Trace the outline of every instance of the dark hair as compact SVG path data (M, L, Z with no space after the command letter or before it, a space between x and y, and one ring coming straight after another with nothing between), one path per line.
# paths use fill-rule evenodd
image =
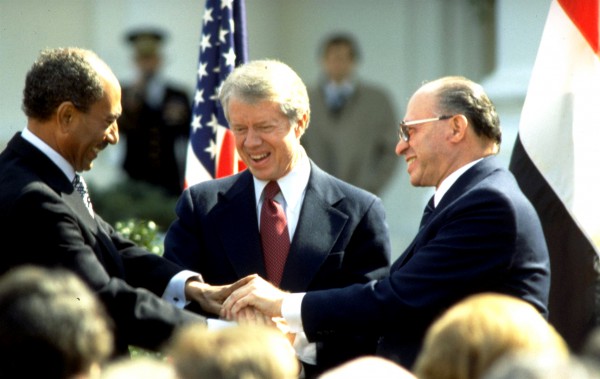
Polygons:
M100 301L84 282L72 272L65 269L49 269L25 265L14 269L1 277L0 282L0 377L26 377L67 378L90 369L93 363L101 364L109 357L113 347L113 338L110 321Z
M494 105L488 97L480 85L470 80L463 77L449 77L441 79L441 83L437 92L440 111L444 114L463 114L468 119L477 135L487 137L496 142L499 146L501 142L501 134L500 121Z
M321 47L320 54L321 57L324 57L325 55L332 46L341 45L345 45L349 47L351 56L354 61L359 61L360 57L360 52L356 41L350 34L342 33L338 33L331 35L325 39Z
M91 51L75 48L60 48L41 51L42 52L27 74L24 88L22 109L28 117L46 120L52 115L60 104L66 101L72 102L76 108L84 112L88 110L92 104L102 98L104 93L100 78L96 70L90 63L91 58L99 58Z

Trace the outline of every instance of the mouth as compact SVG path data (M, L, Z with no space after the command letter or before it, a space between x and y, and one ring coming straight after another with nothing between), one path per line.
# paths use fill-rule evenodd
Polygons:
M258 163L264 160L270 156L270 153L262 153L264 154L259 154L249 155L249 156L253 162Z
M417 158L414 156L411 157L406 159L407 166L406 169L409 174L411 172L411 168L413 164L416 160Z

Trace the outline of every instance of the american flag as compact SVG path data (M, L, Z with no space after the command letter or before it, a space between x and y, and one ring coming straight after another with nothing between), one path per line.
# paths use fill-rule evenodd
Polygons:
M218 93L222 83L235 67L247 61L247 48L245 22L245 9L244 0L206 0L201 37L196 89L191 124L190 137L186 159L185 180L185 187L210 179L231 175L245 168L236 152L233 137L218 99Z

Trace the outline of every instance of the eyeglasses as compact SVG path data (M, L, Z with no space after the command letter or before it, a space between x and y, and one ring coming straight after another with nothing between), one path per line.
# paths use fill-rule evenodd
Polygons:
M398 137L403 140L408 143L410 138L409 133L409 126L412 126L425 123L449 119L455 116L453 115L442 115L442 116L431 118L417 120L407 121L401 121L399 125L398 132Z

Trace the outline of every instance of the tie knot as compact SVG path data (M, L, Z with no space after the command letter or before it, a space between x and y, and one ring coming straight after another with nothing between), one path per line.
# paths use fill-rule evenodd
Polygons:
M267 185L264 190L264 195L265 199L272 199L280 192L280 188L277 182L275 181L270 181Z

